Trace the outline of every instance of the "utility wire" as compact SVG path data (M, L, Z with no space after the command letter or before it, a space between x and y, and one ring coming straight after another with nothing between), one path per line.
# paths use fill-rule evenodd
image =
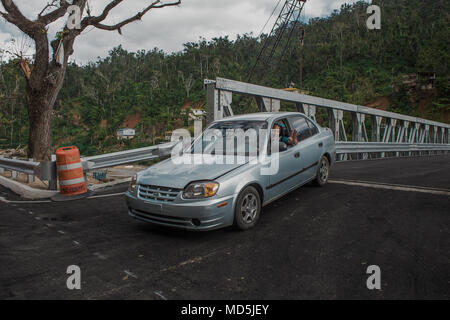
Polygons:
M271 19L279 6L282 0L279 0L276 6L268 19L261 30L259 34L258 38L260 38L264 30Z

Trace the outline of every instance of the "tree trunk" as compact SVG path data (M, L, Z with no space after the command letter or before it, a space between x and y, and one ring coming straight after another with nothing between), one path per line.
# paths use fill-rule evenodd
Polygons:
M32 158L36 161L51 161L52 150L51 133L51 120L53 108L53 104L50 104L50 101L46 101L45 97L45 93L39 92L34 94L28 93L28 100L29 135L28 142L28 157Z
M42 63L39 67L35 66L31 75L31 80L27 82L27 104L29 124L28 153L28 157L32 158L36 161L51 161L52 151L52 139L51 124L53 109L56 99L62 87L68 59L73 51L73 39L64 41L65 54L62 66L53 61L46 64ZM52 45L55 53L58 41L53 40Z
M67 62L62 66L50 65L49 70L41 86L37 89L32 89L28 83L27 88L27 104L29 124L28 153L28 157L32 158L36 161L51 161L52 151L52 140L51 123L54 105L59 92L62 86Z

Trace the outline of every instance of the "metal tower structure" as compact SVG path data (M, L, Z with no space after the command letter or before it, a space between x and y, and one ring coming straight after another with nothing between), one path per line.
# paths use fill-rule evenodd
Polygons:
M260 82L268 70L270 69L271 63L276 55L277 49L285 38L287 37L287 41L279 59L281 61L283 55L287 50L293 33L300 19L300 15L307 0L286 0L277 19L270 33L266 39L254 65L251 70L247 81L251 83L255 81ZM290 29L289 27L291 23L293 24Z

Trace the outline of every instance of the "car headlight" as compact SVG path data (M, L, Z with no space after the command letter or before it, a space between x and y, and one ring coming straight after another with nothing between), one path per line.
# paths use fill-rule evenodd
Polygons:
M136 191L137 183L137 175L134 175L131 180L129 185L129 189L127 189L131 192L135 192Z
M185 189L183 193L183 198L186 199L200 199L212 197L216 194L219 188L219 184L215 182L206 181L204 182L195 182L188 185Z

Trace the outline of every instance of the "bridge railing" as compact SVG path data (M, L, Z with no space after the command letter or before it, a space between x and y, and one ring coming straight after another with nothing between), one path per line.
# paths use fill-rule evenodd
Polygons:
M317 120L318 112L323 110L328 120L326 125L333 131L336 141L372 142L395 143L424 144L430 143L439 144L450 144L450 124L443 123L362 106L312 96L289 91L261 86L222 78L214 80L204 80L207 92L207 111L208 123L233 115L233 94L248 96L255 99L258 107L261 112L279 111L281 102L292 103L297 111L304 113L312 119ZM351 128L344 122L351 122Z
M391 152L413 155L432 152L447 151L450 144L450 124L443 123L372 108L312 96L290 91L272 88L221 78L214 80L205 80L207 95L207 123L234 115L233 108L233 94L255 98L256 104L261 112L279 112L282 102L290 104L298 111L303 113L331 129L338 145L343 146L343 142L353 142L359 144L349 144L339 152L339 160L366 158L370 156L381 157L390 156ZM368 152L363 150L379 150Z

